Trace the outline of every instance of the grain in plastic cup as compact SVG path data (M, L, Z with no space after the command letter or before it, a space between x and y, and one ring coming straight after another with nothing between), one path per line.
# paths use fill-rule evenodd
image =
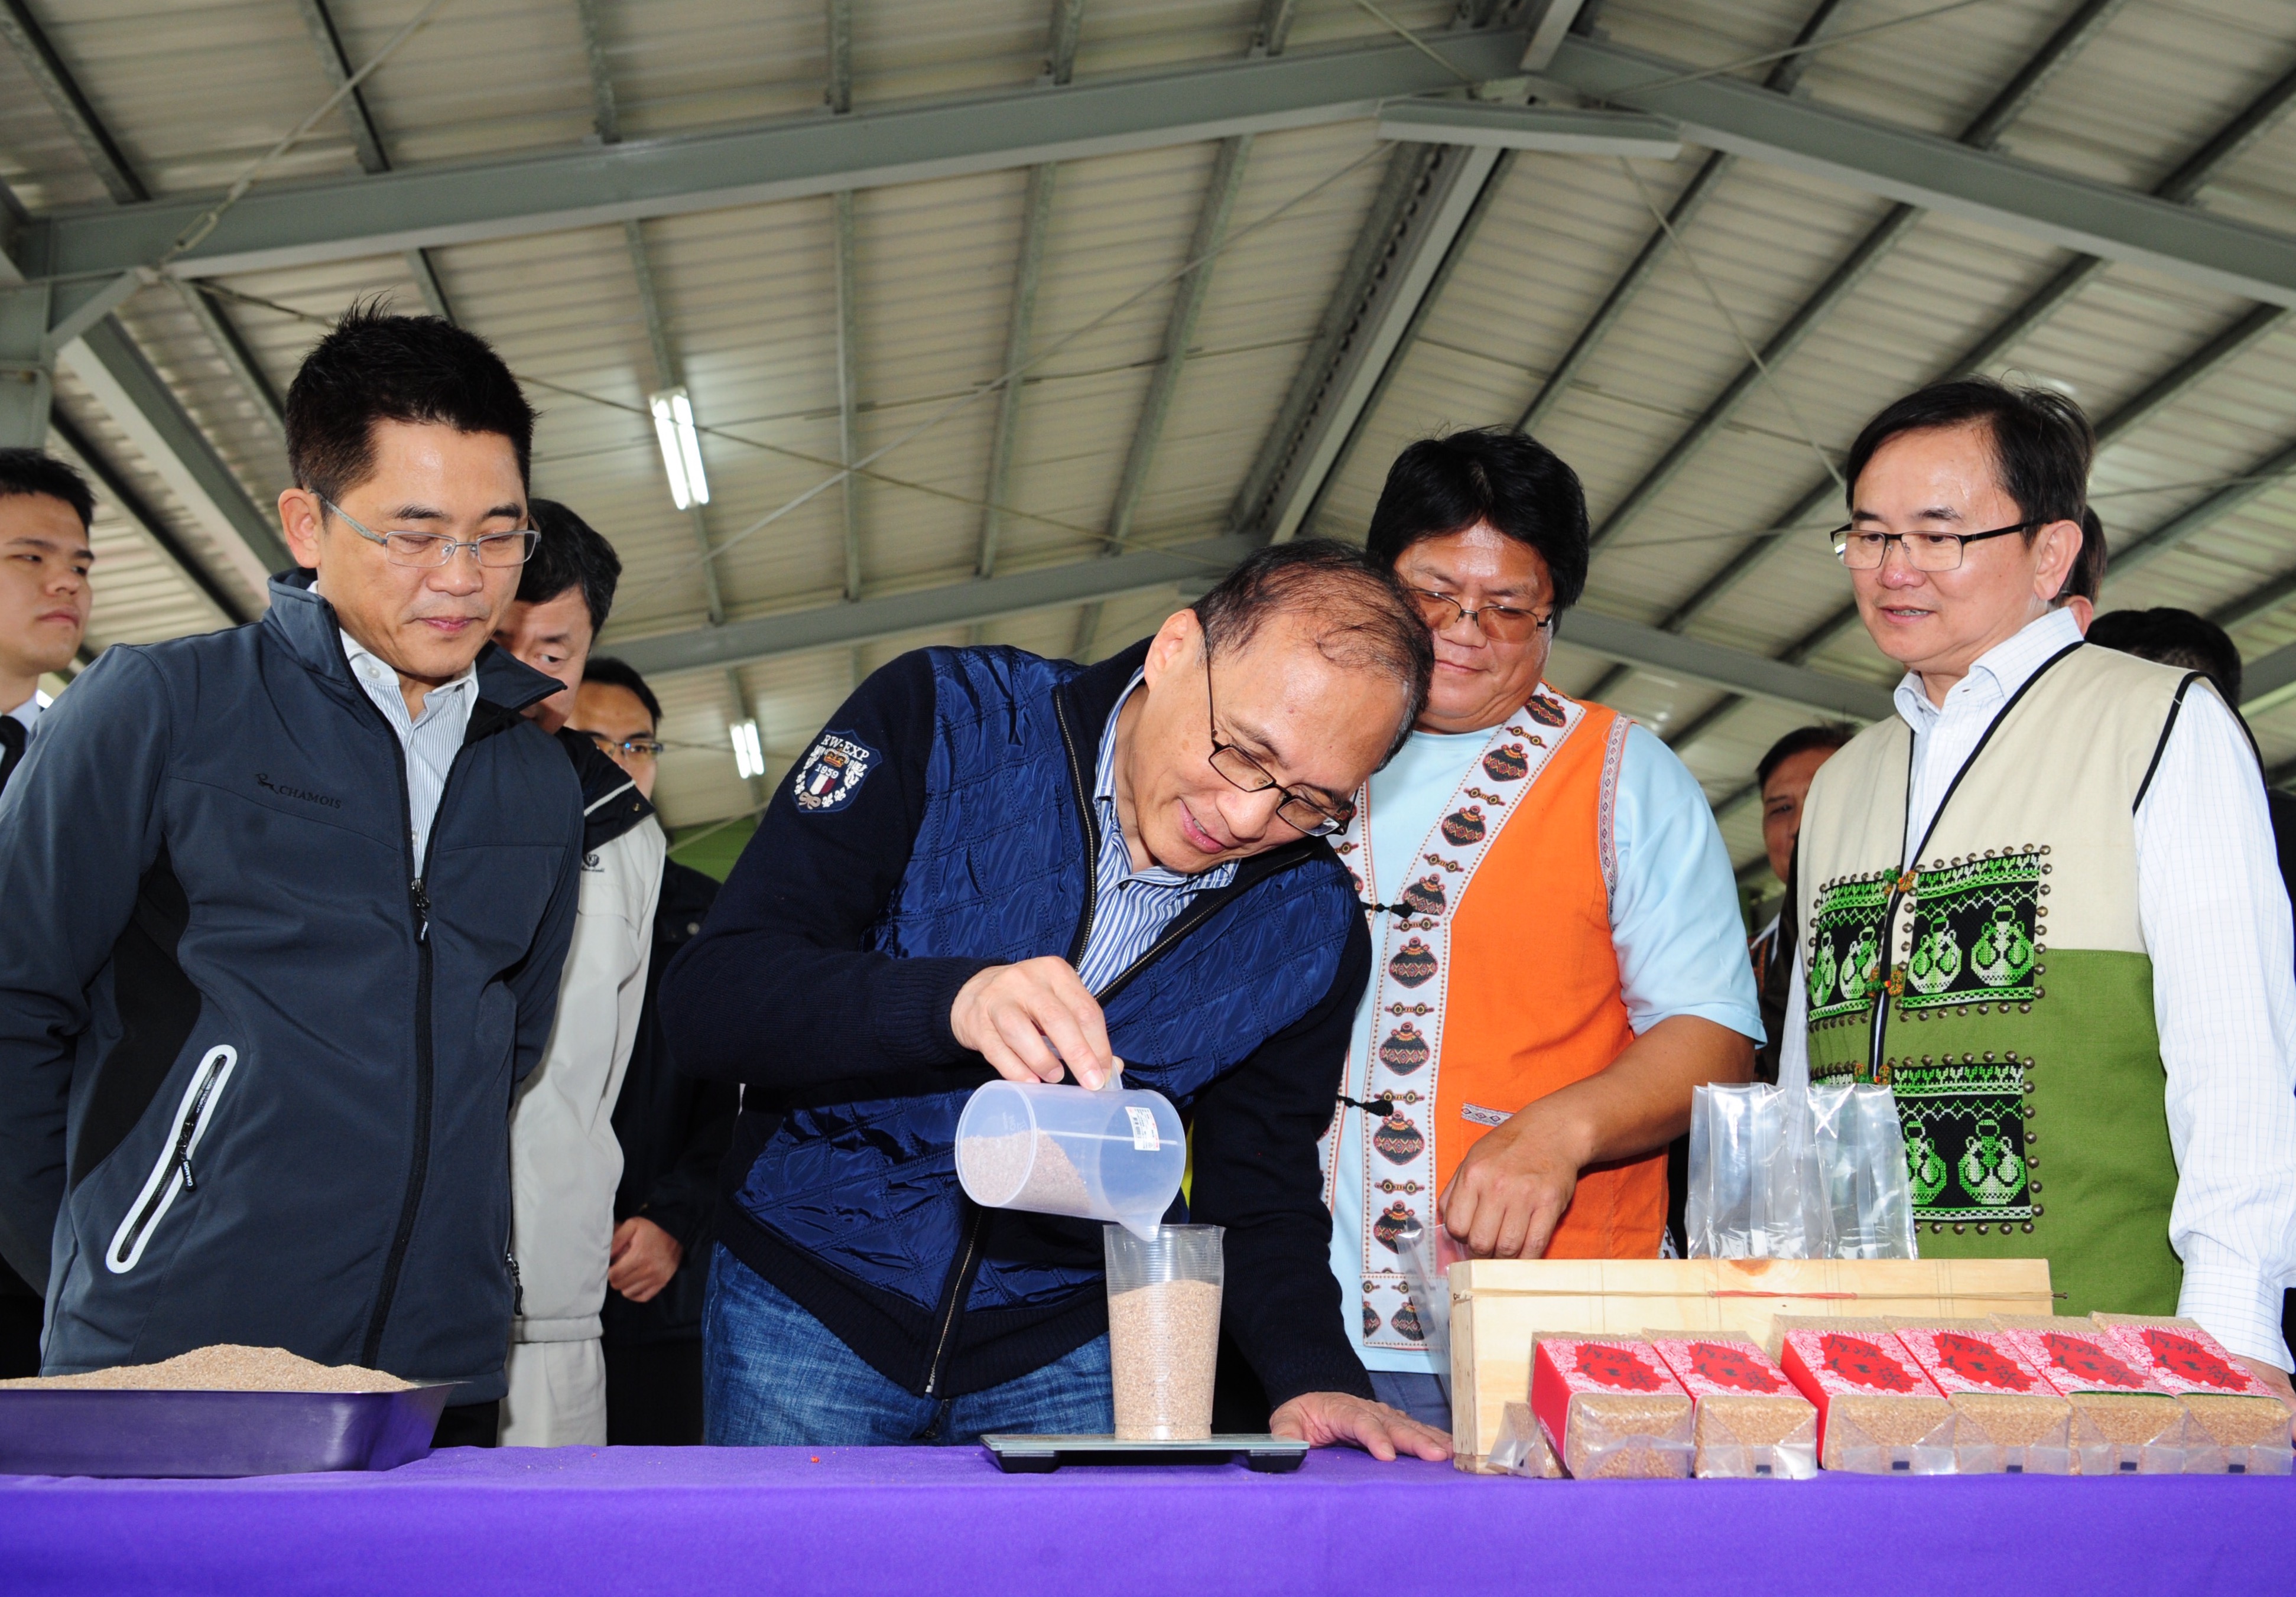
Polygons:
M1124 1440L1201 1440L1210 1437L1224 1274L1222 1227L1208 1225L1161 1225L1145 1236L1117 1224L1103 1229L1109 1298L1110 1344L1116 1437Z
M1020 1084L999 1079L980 1085L968 1100L956 1126L955 1156L959 1180L968 1196L983 1206L1118 1222L1142 1235L1152 1234L1179 1191L1186 1159L1185 1134L1177 1113L1160 1093L1144 1089L1089 1089L1068 1084Z

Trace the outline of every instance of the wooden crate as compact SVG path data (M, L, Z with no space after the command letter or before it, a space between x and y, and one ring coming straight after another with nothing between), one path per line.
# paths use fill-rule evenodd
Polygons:
M2053 1300L2046 1259L1982 1260L1468 1260L1448 1269L1455 1462L1461 1470L1480 1472L1507 1403L1527 1401L1533 1335L1539 1332L1636 1334L1650 1330L1740 1333L1767 1342L1773 1316L1781 1314L1933 1316L2049 1314Z

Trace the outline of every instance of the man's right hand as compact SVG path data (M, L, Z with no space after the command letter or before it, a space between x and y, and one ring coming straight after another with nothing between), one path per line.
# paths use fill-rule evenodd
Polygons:
M1100 1006L1065 959L1046 956L980 970L961 987L950 1011L951 1033L962 1046L980 1052L1003 1078L1021 1083L1060 1081L1065 1069L1086 1088L1099 1088L1122 1064L1112 1053Z

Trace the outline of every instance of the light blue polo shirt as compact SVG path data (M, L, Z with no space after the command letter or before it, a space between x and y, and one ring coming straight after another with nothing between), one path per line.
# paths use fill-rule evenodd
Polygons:
M1674 1015L1697 1015L1760 1042L1764 1036L1731 864L1709 803L1693 776L1660 739L1636 724L1628 733L1619 771L1615 822L1617 880L1611 904L1612 939L1630 1023L1637 1036ZM1390 765L1372 778L1372 854L1374 860L1409 860L1490 738L1488 730L1459 735L1415 732ZM1367 1369L1432 1373L1435 1366L1425 1353L1363 1347L1356 1298L1361 1282L1362 1189L1345 1174L1363 1169L1364 1110L1344 1110L1333 1206L1332 1267L1347 1295L1342 1321ZM1374 984L1359 1003L1351 1040L1351 1058L1365 1058L1372 1048ZM1525 970L1521 988L1526 1002L1538 1002L1538 974Z

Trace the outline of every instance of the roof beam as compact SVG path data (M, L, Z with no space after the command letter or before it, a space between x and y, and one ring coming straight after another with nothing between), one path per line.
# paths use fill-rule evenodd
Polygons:
M609 62L606 57L598 0L576 0L592 92L594 129L602 144L611 145L621 142L619 107Z
M1746 400L1858 286L1922 217L1919 207L1902 203L1892 207L1811 294L1792 311L1756 358L1748 362L1694 422L1682 432L1596 528L1593 540L1596 548L1616 536L1654 502L1698 452L1726 426ZM2087 0L1964 131L1959 143L1976 150L1990 149L2050 78L2097 33L2127 0Z
M993 427L976 565L977 575L985 577L995 574L1024 385L1018 373L1027 360L1058 171L1056 162L1030 167L1024 194L1021 231L1001 373L1003 376ZM1071 82L1085 0L1054 0L1042 84L1057 87Z
M634 220L624 223L626 247L635 278L656 373L656 390L677 388L685 382L681 361L668 337L666 319L661 310L641 225ZM709 626L722 626L726 615L713 545L702 504L690 504L685 513L701 559L699 566Z
M510 160L422 168L314 184L259 185L241 199L204 241L170 263L177 275L203 275L320 262L833 192L1369 118L1383 100L1513 75L1523 45L1520 32L1492 29L1243 60L821 117L816 113L709 134L578 148ZM101 274L158 259L184 226L212 206L212 195L41 217L26 226L22 248L27 271L51 275Z
M613 643L613 652L649 676L723 667L812 650L853 646L902 634L985 622L1016 614L1166 588L1204 574L1224 572L1251 550L1250 542L1234 537L1038 568L1026 571L732 621L721 628L700 628Z
M1710 153L1677 198L1662 224L1650 235L1557 365L1546 374L1515 423L1517 430L1534 434L1673 247L1675 238L1690 225L1736 159L1724 152ZM1797 46L1808 46L1824 37L1849 0L1819 0L1793 40ZM1792 93L1812 58L1800 50L1776 62L1765 80L1768 88L1780 93ZM1544 61L1529 70L1543 70Z
M2292 443L2250 468L2241 480L2230 483L2169 518L2141 538L2124 545L2108 561L2106 580L2119 580L2280 485L2288 474L2296 471L2296 443Z
M1295 536L1332 472L1442 266L1501 157L1497 149L1400 144L1324 319L1322 330L1230 515L1234 528L1275 543Z
M853 190L840 190L833 195L833 217L836 348L840 463L847 469L840 484L844 594L849 602L859 598L861 586L859 475L850 469L862 455L857 434L858 333L857 259Z
M1585 95L1669 118L1681 125L1685 139L1909 204L1932 209L2070 250L2144 266L2212 289L2271 303L2296 306L2296 237L1882 123L1720 76L1697 77L1676 61L1574 35L1565 39L1546 75Z
M243 604L205 568L133 485L65 414L58 412L50 418L53 430L124 514L140 528L196 589L232 624L243 625L254 618Z
M101 121L22 0L0 0L0 32L115 201L123 204L148 201L149 193Z
M1674 160L1681 152L1681 139L1672 123L1637 113L1482 102L1411 100L1396 102L1381 110L1378 135L1386 140L1563 153Z
M2279 648L2244 667L2242 676L2243 708L2257 714L2288 697L2288 690L2296 685L2296 643Z
M649 676L734 666L775 656L866 643L898 635L975 624L1031 610L1097 602L1216 578L1256 547L1255 540L1232 536L1204 542L1037 568L1025 572L772 614L708 627L609 643L613 653ZM1645 626L1580 610L1569 613L1562 635L1571 646L1615 658L1634 658L1657 668L1825 715L1873 719L1890 712L1890 692L1873 684L1782 664L1746 651L1664 634Z

